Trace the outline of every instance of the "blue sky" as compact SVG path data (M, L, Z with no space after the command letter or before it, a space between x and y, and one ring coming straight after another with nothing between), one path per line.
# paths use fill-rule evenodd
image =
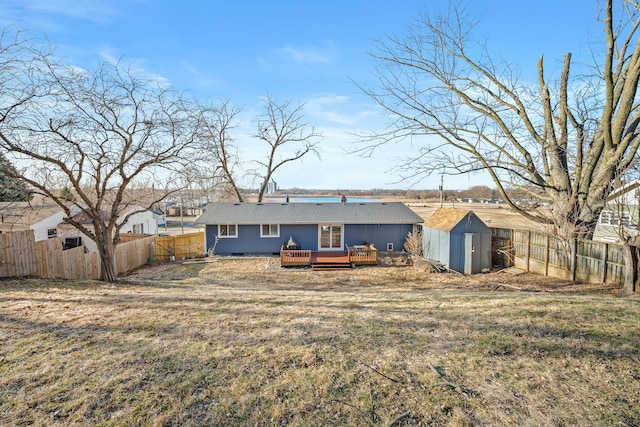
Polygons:
M120 58L164 79L176 88L202 100L227 100L243 109L237 137L241 155L247 158L260 155L260 146L247 136L255 129L253 121L260 111L262 99L267 94L280 101L289 100L306 104L305 119L324 134L319 159L309 157L276 173L275 179L282 188L403 188L430 189L438 187L440 176L434 176L419 183L397 182L399 177L390 171L403 155L410 154L410 148L386 147L367 158L344 154L356 140L353 132L381 129L386 122L381 111L354 85L353 81L366 85L372 81L370 52L374 49L374 40L401 33L422 11L435 12L449 4L443 0L327 0L321 1L285 0L0 0L0 24L46 34L59 53L77 65L91 69L104 59ZM490 50L516 62L527 73L535 70L537 58L544 53L549 73L560 63L564 54L569 51L578 56L588 54L590 42L597 38L601 30L595 21L596 5L595 0L470 0L468 9L482 20L478 30L487 40ZM445 177L445 188L464 188L478 184L493 185L482 175Z

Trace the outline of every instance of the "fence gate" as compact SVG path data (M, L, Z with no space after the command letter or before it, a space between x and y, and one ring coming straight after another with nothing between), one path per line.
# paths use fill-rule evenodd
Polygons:
M156 236L154 248L154 259L157 261L167 261L185 259L197 257L204 255L204 232L193 233L171 236Z
M504 268L512 267L514 264L514 258L515 252L512 240L512 229L492 228L492 244L491 253L493 266Z

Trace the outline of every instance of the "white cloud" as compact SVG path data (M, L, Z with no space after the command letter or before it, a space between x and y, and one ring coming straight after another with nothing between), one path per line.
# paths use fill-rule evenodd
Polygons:
M21 25L28 25L36 22L40 25L36 28L49 29L59 28L60 24L54 19L59 16L65 16L97 23L102 24L110 22L116 19L119 14L118 10L108 2L100 1L54 0L24 0L17 2L14 0L1 0L0 7L3 11L3 15L10 16L14 23ZM25 17L31 16L28 20L20 17Z
M184 61L180 62L190 77L189 80L191 86L200 89L204 89L208 90L219 87L221 85L221 81L211 75L211 72L204 72L199 68L193 64L189 62Z
M143 76L156 82L161 87L168 88L173 86L172 82L166 77L152 71L149 71L145 65L147 61L143 59L133 59L122 56L120 56L110 48L105 48L99 51L100 57L106 62L114 66L118 65L124 68L131 68L131 70Z
M289 44L276 50L278 53L299 63L315 65L313 64L329 64L334 62L334 53L332 48L330 47L324 50L320 49L304 48L295 47Z
M323 95L311 98L305 104L305 111L312 122L325 122L340 125L356 126L361 127L360 123L363 119L367 119L376 113L366 104L364 110L356 100L349 96L329 94L330 95Z

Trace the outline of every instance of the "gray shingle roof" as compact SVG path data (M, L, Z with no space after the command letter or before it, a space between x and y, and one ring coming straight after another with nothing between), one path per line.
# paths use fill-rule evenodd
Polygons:
M423 219L404 204L400 202L380 203L365 203L272 203L212 203L202 215L197 219L196 224L236 224L240 225L255 224L307 224L330 223L357 224L413 224L422 223Z

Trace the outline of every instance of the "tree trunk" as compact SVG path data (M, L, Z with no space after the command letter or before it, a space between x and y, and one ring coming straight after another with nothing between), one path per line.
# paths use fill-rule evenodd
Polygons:
M104 231L105 232L96 232L96 243L97 245L101 263L100 274L100 280L108 282L115 282L117 279L117 274L115 258L115 246L113 240L108 232Z
M640 266L640 247L636 246L633 246L633 250L634 258L636 262L635 266L636 272L636 277L634 285L634 291L639 294L640 294L640 272L639 274L638 269Z
M257 203L261 203L265 193L271 176L271 172L267 172L260 186L258 194Z
M238 203L242 203L244 201L242 196L238 188L234 182L231 183L233 191Z
M113 253L103 253L101 250L100 254L101 264L101 269L100 280L108 282L115 282L117 279L117 275L115 263L115 257Z
M623 295L631 295L637 290L636 285L638 277L637 266L638 268L638 249L627 243L623 243L623 257L625 264L625 278L623 288Z

